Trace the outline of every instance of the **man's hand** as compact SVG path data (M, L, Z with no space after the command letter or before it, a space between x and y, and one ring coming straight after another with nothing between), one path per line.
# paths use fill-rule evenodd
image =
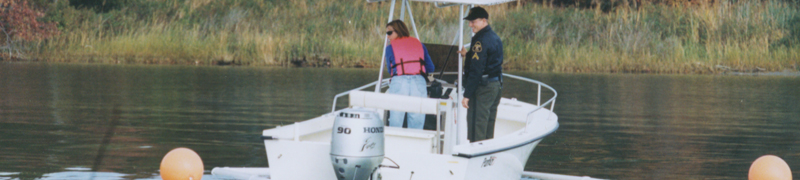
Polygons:
M460 51L456 51L461 55L462 58L466 56L467 51L466 49L462 47Z
M468 103L469 99L467 98L463 98L462 103L463 107L465 108L469 108L468 105Z

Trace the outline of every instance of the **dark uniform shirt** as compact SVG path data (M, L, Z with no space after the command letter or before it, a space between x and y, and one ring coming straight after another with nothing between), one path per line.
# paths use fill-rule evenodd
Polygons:
M472 37L470 50L466 53L465 68L464 76L467 78L464 81L465 93L464 97L470 98L474 98L474 93L478 86L485 83L482 76L487 74L489 79L501 78L502 74L503 52L502 42L495 32L487 25Z

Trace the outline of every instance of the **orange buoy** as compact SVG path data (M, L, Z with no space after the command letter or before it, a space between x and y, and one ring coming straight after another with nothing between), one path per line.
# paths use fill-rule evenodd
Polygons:
M200 180L202 177L204 169L203 163L199 155L190 149L181 147L172 150L165 155L161 162L160 168L160 172L162 179L167 180Z
M792 173L787 163L779 157L772 155L764 155L755 160L752 164L749 171L749 180L792 180Z

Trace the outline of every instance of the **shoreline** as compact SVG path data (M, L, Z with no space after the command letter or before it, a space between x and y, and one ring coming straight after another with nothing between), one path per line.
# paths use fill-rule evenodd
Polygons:
M369 69L377 67L355 65L351 66L335 66L330 64L330 61L325 61L323 65L316 61L311 62L316 64L308 63L308 58L304 63L299 63L300 59L290 60L286 64L272 65L259 64L255 65L239 63L235 61L226 61L222 60L210 61L203 61L199 60L191 61L175 60L167 58L161 58L167 60L158 60L158 58L151 60L143 60L133 57L128 60L124 60L102 61L97 58L78 60L50 60L10 58L5 56L0 58L0 63L6 62L23 63L53 63L76 64L118 65L145 65L168 66L192 66L215 67L269 67L292 68L335 68L346 69L350 68L359 69ZM618 71L596 71L586 70L564 71L551 71L529 70L510 67L505 67L503 71L539 72L544 73L592 74L652 74L695 75L725 75L748 76L800 76L800 70L796 69L785 69L778 71L768 71L762 68L756 67L747 71L732 69L728 67L723 67L718 65L716 68L698 67L693 67L696 69L687 69L676 72L654 72L646 70Z

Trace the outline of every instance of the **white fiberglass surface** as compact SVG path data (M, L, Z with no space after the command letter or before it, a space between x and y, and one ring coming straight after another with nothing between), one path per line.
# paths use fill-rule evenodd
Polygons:
M410 150L416 152L426 152L428 153L432 152L432 147L435 131L395 128L387 127L385 131L385 139L386 149L401 149ZM331 130L326 130L299 136L300 141L309 142L316 142L329 143L331 140Z
M435 135L435 131L391 127L386 127L384 132L385 134L385 142L387 149L403 149L421 153L426 152L428 153L433 152L432 146ZM332 124L323 121L333 121L333 118L329 118L325 119L314 119L304 122L269 130L266 132L282 132L278 137L285 140L292 140L293 134L295 130L295 126L297 126L297 131L304 134L298 135L299 141L306 142L330 143L331 139L331 127L327 127L317 126L320 124Z

